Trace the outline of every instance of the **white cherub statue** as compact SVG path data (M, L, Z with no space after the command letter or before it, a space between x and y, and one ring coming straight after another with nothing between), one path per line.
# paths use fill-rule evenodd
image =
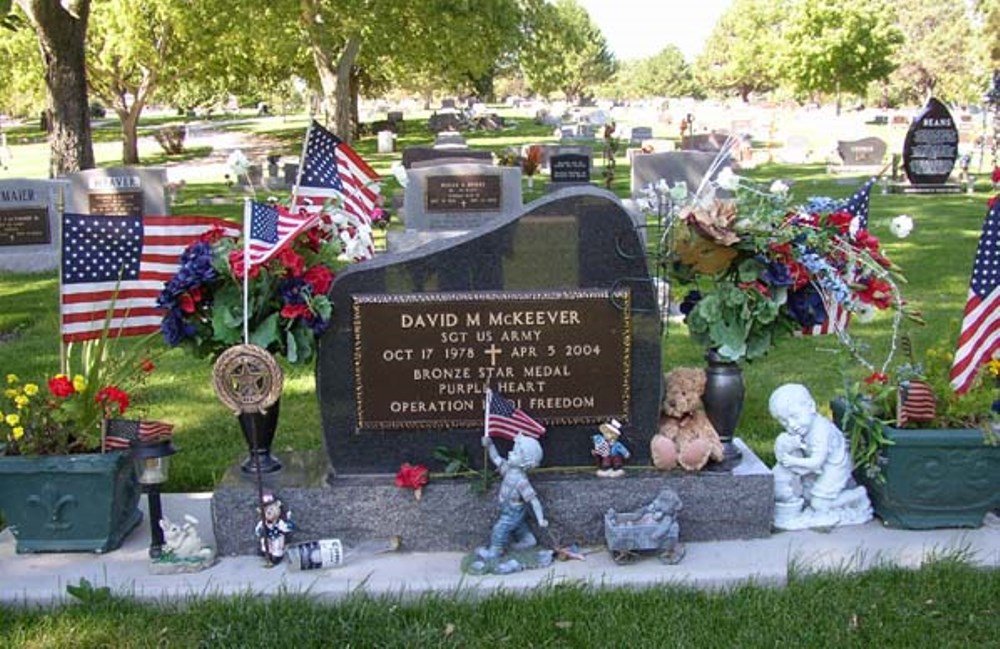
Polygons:
M849 446L843 434L834 423L817 412L816 405L808 389L799 384L784 384L773 392L769 401L769 412L785 429L775 441L776 464L774 471L776 504L775 511L775 528L788 530L864 523L872 519L872 508L864 487L855 485L851 474L853 464Z

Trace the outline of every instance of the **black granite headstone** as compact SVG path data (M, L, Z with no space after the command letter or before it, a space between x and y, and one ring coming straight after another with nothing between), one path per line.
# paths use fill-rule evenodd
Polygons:
M591 156L583 154L565 153L551 155L549 162L552 183L589 183L591 179Z
M911 184L916 185L930 184L935 185L947 182L958 156L959 134L948 108L936 98L931 98L911 125L904 140L903 153L904 170Z
M399 254L388 254L340 272L330 292L335 311L334 324L321 340L317 368L317 387L326 448L334 475L395 472L404 461L443 468L433 457L436 447L464 448L475 466L482 463L483 390L487 382L549 428L544 440L545 466L591 465L591 437L601 422L612 416L625 424L634 465L649 464L648 443L657 428L661 383L659 322L641 240L629 215L611 193L582 186L537 200L521 214L500 217L465 235L439 241Z
M876 137L869 137L854 141L838 141L837 150L844 165L849 166L860 166L864 165L877 166L882 164L887 148L886 142Z

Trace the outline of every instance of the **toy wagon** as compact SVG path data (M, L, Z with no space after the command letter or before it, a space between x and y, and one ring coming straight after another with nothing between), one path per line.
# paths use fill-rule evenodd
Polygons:
M685 548L679 541L679 526L675 515L681 508L681 501L672 489L665 489L650 503L636 512L617 512L611 508L605 513L604 522L607 548L616 564L622 565L634 562L644 553L656 553L661 562L668 564L677 564L685 555Z

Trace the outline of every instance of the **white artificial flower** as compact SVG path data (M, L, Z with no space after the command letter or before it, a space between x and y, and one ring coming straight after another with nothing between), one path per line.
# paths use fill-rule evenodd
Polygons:
M854 314L858 322L863 323L868 323L875 319L876 309L874 305L862 302L859 302L854 309Z
M406 188L408 181L407 171L405 168L400 162L395 162L391 168L391 172L402 187Z
M911 232L914 226L913 220L909 215L901 214L892 219L890 223L890 230L895 237L902 238L906 238Z
M339 229L347 227L349 224L349 214L342 210L336 209L331 211L330 215L330 222Z
M665 178L660 178L657 182L655 186L655 191L660 194L669 192L669 186Z
M232 173L237 177L246 174L250 166L250 162L241 149L236 149L227 157L227 165Z
M740 177L733 173L732 169L729 167L724 167L718 174L716 178L716 183L719 188L729 191L736 191L739 186Z
M687 199L689 191L686 181L681 180L675 183L670 190L670 195L673 201L679 203Z
M635 199L635 203L638 210L642 212L651 212L654 208L651 202L646 198L642 196Z
M774 181L773 181L769 189L770 193L779 195L783 195L787 194L789 190L789 186L784 182L779 179Z

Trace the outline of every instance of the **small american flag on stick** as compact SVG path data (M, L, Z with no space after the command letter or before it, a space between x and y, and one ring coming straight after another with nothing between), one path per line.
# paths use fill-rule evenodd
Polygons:
M902 383L898 386L897 395L897 426L902 427L911 422L927 423L933 420L936 416L936 398L930 385L923 381L914 379Z
M136 444L150 444L167 440L172 436L173 425L165 422L143 420L111 419L107 421L104 444L104 451L126 449Z
M520 433L538 440L546 431L545 427L533 419L519 408L515 406L514 402L487 388L486 397L487 423L487 435L491 437L512 440Z

